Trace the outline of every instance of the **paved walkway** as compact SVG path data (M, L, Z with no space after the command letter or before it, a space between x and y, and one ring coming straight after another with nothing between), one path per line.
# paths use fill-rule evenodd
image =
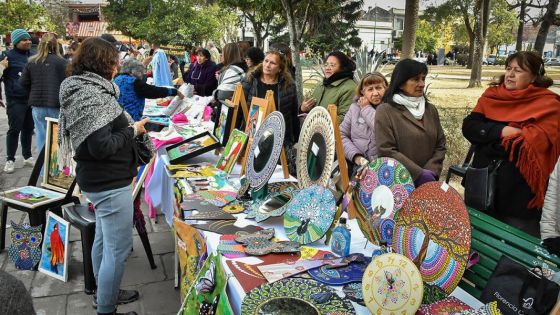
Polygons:
M155 260L158 269L151 270L143 247L135 230L134 235L133 252L128 259L122 285L123 288L140 290L140 299L136 302L118 307L120 311L135 311L141 314L176 314L180 307L179 291L174 289L173 281L174 277L173 237L172 233L162 217L157 218L159 223L151 222L147 217L147 209L145 205L141 207L146 215L147 229ZM31 293L36 312L40 315L71 315L78 314L82 315L97 314L91 305L92 297L85 294L84 290L81 239L78 229L72 228L70 232L68 282L65 283L37 271L25 271L16 269L14 264L8 259L6 249L0 253L0 269L12 274L22 281ZM6 190L26 185L31 172L31 167L23 167L23 159L19 150L16 159L16 171L12 174L3 173L5 158L5 140L8 127L5 109L0 108L0 190ZM8 213L8 226L11 219L18 223L22 217L28 222L27 217L24 213L16 210L10 209ZM9 237L11 228L7 228L7 249L10 243Z

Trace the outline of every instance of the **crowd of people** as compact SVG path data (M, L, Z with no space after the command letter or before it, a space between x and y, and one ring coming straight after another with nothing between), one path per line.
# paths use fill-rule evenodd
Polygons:
M429 70L425 63L403 58L395 67L389 81L379 72L366 74L358 83L354 81L355 63L344 53L335 50L325 58L323 79L306 100L298 101L291 52L288 46L281 44L273 45L266 53L255 47L247 49L235 43L227 43L220 52L213 44L187 52L183 61L168 57L156 44L148 55L137 58L135 52L122 59L111 37L88 38L80 44L70 45L66 59L62 56L56 36L48 33L41 39L35 55L30 56L31 41L28 32L13 30L11 38L14 47L0 64L6 92L6 104L9 126L6 142L7 156L4 173L13 173L16 149L20 138L25 165L32 165L31 143L34 127L37 135L37 152L44 146L45 117L59 118L60 147L75 149L77 183L96 209L96 233L92 256L98 290L94 299L98 314L114 314L117 305L138 299L138 291L119 289L126 258L132 246L132 219L131 180L136 174L136 159L134 139L147 132L142 115L145 99L178 95L184 96L173 87L173 80L179 79L193 86L195 96L213 96L212 106L232 96L236 85L241 83L249 105L253 97L264 98L268 91L273 91L277 109L284 116L286 124L285 146L291 174L295 174L295 156L301 121L315 107L336 104L345 156L351 173L359 176L364 166L378 157L391 157L402 163L410 171L416 186L440 179L446 152L446 139L436 107L425 94L425 82ZM518 52L508 57L504 73L486 89L469 115L463 121L463 134L475 148L473 167L484 167L499 160L494 208L489 214L534 235L542 237L544 246L553 253L560 254L560 166L557 162L560 151L559 125L560 117L560 96L548 89L553 82L546 74L542 58L533 52ZM146 84L147 66L151 69L154 85ZM241 118L235 125L243 129L244 122Z

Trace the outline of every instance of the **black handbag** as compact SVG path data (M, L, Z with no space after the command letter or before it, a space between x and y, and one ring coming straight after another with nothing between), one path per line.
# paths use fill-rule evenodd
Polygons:
M503 255L499 261L480 297L480 302L487 303L494 301L498 301L498 307L504 315L522 314L533 315L548 314L556 304L560 286L554 282L549 280L534 273L508 257Z
M480 211L493 211L494 209L495 194L497 173L502 161L498 160L491 163L486 167L482 168L474 168L469 166L466 171L464 184L465 190L464 197L466 205Z
M142 134L134 138L134 146L137 157L137 161L138 165L145 165L149 163L152 158L154 153L154 149L153 144L150 138L147 134Z

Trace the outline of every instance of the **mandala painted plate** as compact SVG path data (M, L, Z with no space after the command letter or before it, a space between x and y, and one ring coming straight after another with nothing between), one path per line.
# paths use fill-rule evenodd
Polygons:
M423 285L422 278L419 271L412 261L405 256L393 253L388 253L375 257L366 270L362 282L363 299L367 307L372 314L415 314L421 304L423 295Z
M293 198L284 214L284 228L287 235L290 240L299 242L301 244L309 244L322 238L328 230L333 222L336 211L336 204L334 196L330 190L321 186L312 186L302 190Z
M245 315L276 314L304 314L308 315L333 314L355 314L355 311L350 301L339 297L335 290L314 280L310 280L297 278L290 278L274 282L271 284L264 284L250 291L245 297L241 306L241 313Z
M393 226L390 221L382 227L381 220L393 220L395 213L402 208L405 201L414 189L414 184L410 174L403 164L392 158L383 157L372 161L368 165L364 175L354 191L354 199L359 212L358 221L360 228L368 239L373 242L378 243L383 240L391 244L392 240L392 231L388 228Z
M396 224L393 236L393 250L406 256L413 260L425 249L425 257L419 267L423 278L426 283L439 286L449 294L456 288L466 268L471 244L471 228L467 209L461 197L456 190L444 183L438 182L430 182L421 186L412 193L399 213L396 219Z
M334 268L330 266L321 266L321 267L309 270L308 272L312 278L318 281L328 285L340 285L353 282L357 282L361 281L365 270L371 261L371 257L365 257L360 261L355 261L351 262L346 266L342 267Z

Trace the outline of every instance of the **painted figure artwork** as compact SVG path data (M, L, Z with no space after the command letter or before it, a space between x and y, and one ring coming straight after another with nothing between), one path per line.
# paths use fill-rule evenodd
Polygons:
M64 195L60 193L45 189L33 186L26 186L23 187L7 191L1 196L0 195L0 199L6 199L13 203L30 208L34 208L54 201L63 199Z
M250 109L248 122L246 126L245 133L246 134L252 136L254 135L264 120L265 114L265 107L257 105L258 104L253 104Z
M219 146L218 140L213 136L207 132L206 133L198 135L192 138L184 140L183 142L174 145L167 148L167 153L172 164L176 164L181 161L198 155L206 152L215 148Z
M47 124L45 148L44 173L42 186L65 193L69 188L75 177L75 171L76 163L72 159L71 165L62 165L63 158L57 158L67 154L64 152L59 152L58 141L58 119L47 118Z
M172 178L203 178L205 177L222 175L223 173L222 171L213 165L208 164L204 163L198 164L188 164L166 165Z
M220 169L230 174L241 151L247 139L247 135L244 133L236 129L234 129L228 140L227 144L222 155L219 160L216 166Z
M214 132L214 135L218 138L219 142L223 143L225 135L227 132L227 124L229 108L228 106L222 105L221 108L218 123Z
M41 260L41 251L40 246L42 238L41 230L42 225L31 227L28 223L17 224L12 221L11 224L12 228L11 235L11 244L8 249L8 255L11 261L15 264L16 268L24 270L32 270L36 264Z
M69 223L53 213L49 212L48 214L43 243L41 261L39 265L39 270L60 280L66 282L68 277L68 272L67 268L68 262L68 251Z

